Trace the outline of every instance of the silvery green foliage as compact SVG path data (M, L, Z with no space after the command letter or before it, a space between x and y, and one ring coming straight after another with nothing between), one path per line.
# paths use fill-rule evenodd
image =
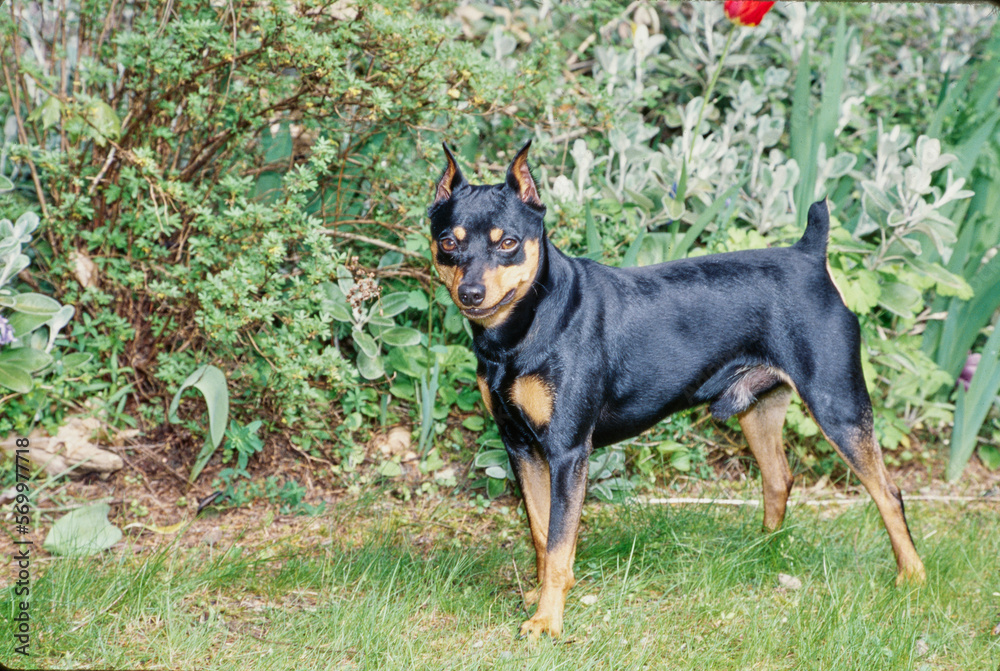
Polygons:
M683 255L791 242L801 234L801 188L811 202L830 195L833 209L832 271L851 308L864 317L879 307L888 318L866 325L865 365L869 379L881 378L884 408L898 408L906 424L949 419L947 404L927 401L949 378L920 351L919 337L911 334L929 295L967 297L971 291L965 280L945 269L958 228L956 204L973 196L956 157L924 128L909 129L882 122L898 109L918 118L932 118L941 85L978 50L995 20L987 8L872 6L872 28L849 20L842 40L844 60L833 64L838 15L811 4L791 3L775 6L765 28L736 29L723 15L720 3L695 3L669 15L673 36L663 43L634 26L631 40L598 40L593 68L597 88L618 111L605 132L575 140L564 175L551 175L554 209L570 219L588 218L587 252L595 253L590 227L604 237L603 254L613 262L624 257L642 230L640 262L653 262ZM816 137L815 163L808 172L792 158L791 132L799 65L808 56L807 115L830 114L823 97L832 71L843 71L843 83L827 137ZM890 413L875 421L898 421L895 432L881 428L885 447L895 447L904 434L903 420ZM709 101L703 98L732 32L732 43ZM703 215L719 200L732 200L706 224ZM684 247L683 233L695 230L697 248ZM568 242L583 242L585 237L564 233ZM814 183L801 184L807 172Z
M878 150L874 173L862 181L864 210L855 233L856 238L880 230L883 234L883 240L876 255L868 260L869 267L876 267L892 254L902 251L892 247L896 243L912 255L919 256L923 251L919 238L910 235L916 232L925 234L933 243L938 254L947 261L951 251L951 246L956 240L956 223L941 213L941 208L953 201L973 197L973 192L964 188L965 178L954 179L948 170L945 190L931 185L932 176L957 159L953 154L941 154L941 141L921 135L917 140L915 147L910 147L911 137L897 126L887 133L878 122Z
M0 387L25 394L33 388L32 376L51 366L54 360L52 353L58 333L73 317L74 309L42 294L18 291L14 286L17 274L30 266L30 259L22 250L32 239L32 235L39 225L39 218L34 212L26 212L13 223L6 219L0 220L0 321L4 335L0 350ZM70 355L75 357L65 363L77 365L86 361L87 355Z
M689 225L705 207L740 178L747 178L738 214L764 234L799 221L792 195L802 170L787 154L788 110L794 69L806 43L819 44L833 27L815 6L790 3L777 6L766 30L737 30L712 99L706 102L699 95L659 111L667 128L678 132L665 134L634 115L622 114L607 134L608 153L603 158L606 186L623 202L658 202L671 216L645 211L644 223L662 224L677 219ZM839 102L835 135L883 132L864 102L874 95L927 97L927 70L952 71L966 61L973 46L988 34L989 12L982 8L954 8L956 22L950 19L951 8L919 7L928 29L913 38L914 46L900 48L900 74L894 64L871 60L872 48L864 46L856 34L851 34L847 54L845 87ZM595 78L601 90L619 105L645 105L658 77L673 77L676 85L693 84L693 93L704 90L721 57L729 31L734 29L717 2L690 5L690 18L680 11L672 15L682 36L667 43L640 25L634 28L631 44L596 46ZM811 187L816 198L822 197L843 178L869 182L877 172L884 192L898 185L911 192L941 168L914 164L907 156L887 157L891 145L898 154L907 147L881 141L875 162L859 151L855 141L848 147L820 147L817 180ZM912 230L928 229L941 240L948 240L947 229L955 227L932 214L950 199L969 197L958 185L936 207L933 200L924 205L896 203L901 209L891 217L894 225L906 219ZM701 205L670 203L663 197L678 181L684 168L688 176L686 199L695 198ZM888 226L888 211L878 217L868 197L857 237L873 232L873 224L881 219ZM881 5L872 8L873 20L887 23L905 16L910 8ZM880 161L906 161L911 175L882 170ZM578 163L574 170L577 203L584 201ZM559 201L569 199L569 186L561 181L555 191ZM716 104L725 98L729 107L723 112ZM821 48L816 57L831 58ZM913 218L923 219L919 229Z

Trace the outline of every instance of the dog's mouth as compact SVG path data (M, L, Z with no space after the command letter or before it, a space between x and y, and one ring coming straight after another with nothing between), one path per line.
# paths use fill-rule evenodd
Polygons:
M502 307L508 304L513 300L515 293L515 289L511 289L500 301L491 307L483 308L462 308L461 311L463 315L470 319L479 320L492 316Z

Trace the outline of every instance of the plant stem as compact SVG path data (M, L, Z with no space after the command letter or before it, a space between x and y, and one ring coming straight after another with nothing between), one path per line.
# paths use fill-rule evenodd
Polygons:
M711 96L723 66L734 37L737 28L733 27L729 32L725 46L716 68L712 76L705 94L696 124L693 130L691 145L689 151L688 163L693 159L693 150L705 109Z

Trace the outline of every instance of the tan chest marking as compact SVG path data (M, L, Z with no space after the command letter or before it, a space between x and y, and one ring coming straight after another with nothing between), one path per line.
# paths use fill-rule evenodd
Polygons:
M549 424L552 416L554 401L553 393L548 383L537 375L526 375L516 379L510 390L511 401L517 405L536 426L544 426Z

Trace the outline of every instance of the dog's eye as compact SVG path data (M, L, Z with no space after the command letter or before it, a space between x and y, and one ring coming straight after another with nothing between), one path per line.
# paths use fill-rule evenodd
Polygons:
M440 243L441 249L447 252L453 252L457 247L456 242L450 238L444 238Z
M500 245L500 249L506 251L510 251L514 249L518 246L518 241L512 238L505 238Z

